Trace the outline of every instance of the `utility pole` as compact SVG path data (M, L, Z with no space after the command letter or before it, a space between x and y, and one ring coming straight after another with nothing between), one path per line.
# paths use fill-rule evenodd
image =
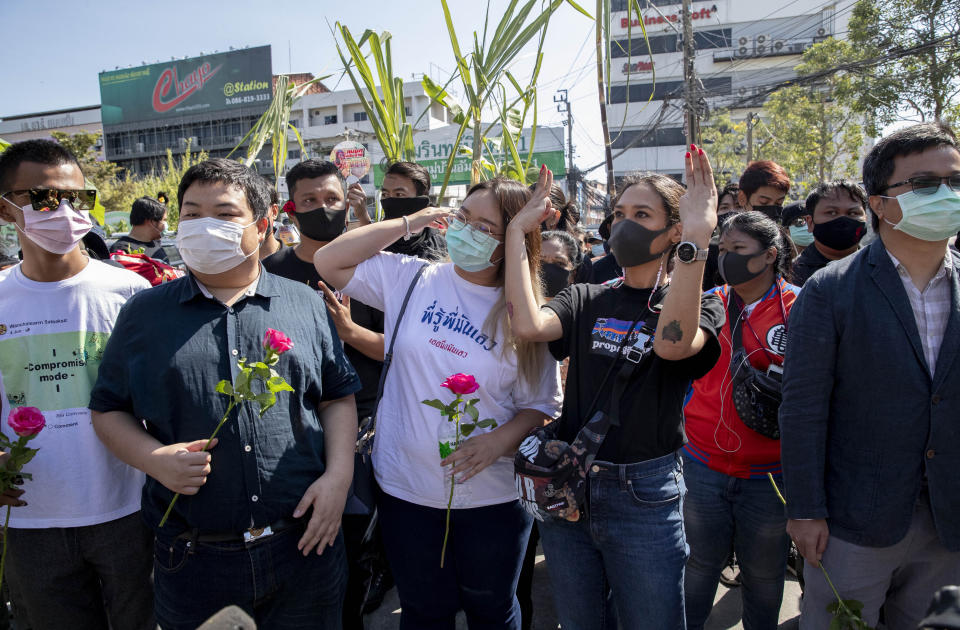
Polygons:
M596 0L596 17L595 40L598 87L598 92L603 140L605 148L605 155L607 182L607 200L611 199L615 194L615 189L612 152L606 110L606 89L604 79L604 48L603 27L605 20L603 10L604 0Z
M564 114L564 107L567 117L564 124L567 128L568 136L567 148L568 154L567 182L568 194L573 199L576 195L576 180L575 182L573 159L574 161L572 134L573 123L571 109L571 105L568 99L568 89L559 89L553 99L557 106L557 111Z
M687 145L700 144L699 117L699 96L695 68L695 55L696 51L693 33L691 7L691 0L683 0L682 7L683 49L685 124L687 135Z
M760 117L753 112L749 112L746 120L747 128L747 139L746 162L748 166L753 159L753 130L755 121Z

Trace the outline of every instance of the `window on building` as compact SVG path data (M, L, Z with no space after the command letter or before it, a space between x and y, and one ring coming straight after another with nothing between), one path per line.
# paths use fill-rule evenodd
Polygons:
M323 124L326 125L337 124L338 120L337 119L337 114L327 115L323 117Z
M368 121L367 113L364 111L362 112L354 112L353 117L354 122Z
M612 140L612 147L616 149L638 148L662 146L685 145L685 136L683 127L675 127L673 128L653 128L624 131Z
M410 106L405 106L404 108L406 117L407 116L412 116L412 110Z
M682 95L684 86L683 81L662 81L655 84L647 83L633 84L629 85L629 96L627 92L627 85L612 86L610 96L610 103L622 103L626 102L641 103L651 100L661 100L668 97L676 98ZM730 77L721 77L719 78L706 78L702 80L706 97L728 95L732 93L732 81Z
M665 6L679 4L678 0L636 0L641 10L654 6ZM611 0L611 12L627 11L628 7L628 3L632 3L634 0Z

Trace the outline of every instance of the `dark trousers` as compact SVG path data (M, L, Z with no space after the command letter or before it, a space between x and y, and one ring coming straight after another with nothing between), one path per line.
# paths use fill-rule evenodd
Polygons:
M517 587L517 596L522 616L522 630L530 630L532 626L533 613L534 607L532 593L534 574L536 562L536 552L540 537L536 522L531 529Z
M228 605L237 605L253 617L258 627L278 630L304 628L331 630L341 628L341 611L346 582L346 562L342 535L318 557L315 550L305 557L296 547L304 529L295 527L250 543L194 543L180 539L157 539L155 543L156 618L164 630L194 630L212 615Z
M379 510L387 556L396 581L402 610L400 630L454 630L457 611L464 609L470 630L520 630L520 611L515 592L532 519L516 501L487 507L452 510L444 568L439 567L444 534L446 510L415 505L380 492Z
M17 618L18 627L30 627L34 630L59 630L63 628L99 630L108 626L116 630L144 630L154 628L153 595L150 579L152 565L150 547L152 535L137 513L102 524L72 528L9 529L6 576L27 618L27 624Z

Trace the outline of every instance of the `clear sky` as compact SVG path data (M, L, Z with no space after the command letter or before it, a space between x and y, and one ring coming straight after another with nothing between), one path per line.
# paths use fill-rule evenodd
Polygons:
M394 72L409 81L412 74L429 73L435 80L444 81L455 67L440 0L356 0L343 2L291 0L156 0L88 0L84 2L55 0L0 0L0 23L4 53L0 69L0 117L100 103L98 72L133 66L245 46L272 45L273 73L310 72L316 75L335 74L324 82L332 89L349 89L349 79L339 77L341 68L330 26L339 19L358 37L366 28L393 33ZM575 163L584 170L603 160L598 106L593 22L565 4L550 23L538 91L540 124L559 125L566 115L558 113L553 98L557 89L568 88L574 120ZM462 47L467 47L474 30L482 33L485 3L477 0L448 0ZM535 47L528 47L513 68L518 77L528 75ZM491 22L500 19L506 0L491 0ZM579 3L592 13L595 3L583 0ZM604 171L597 169L589 177L599 179Z

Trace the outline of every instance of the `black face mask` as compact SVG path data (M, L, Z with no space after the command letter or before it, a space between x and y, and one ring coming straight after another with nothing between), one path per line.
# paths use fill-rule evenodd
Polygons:
M570 271L555 263L547 262L541 264L541 272L543 279L546 298L555 296L570 284Z
M742 254L731 252L725 252L718 255L718 270L725 283L731 286L735 286L749 281L761 275L766 271L766 267L762 268L759 272L753 272L747 266L749 261L754 258L763 254L764 252L753 254Z
M623 219L612 226L609 242L610 249L620 267L623 268L641 265L656 259L664 253L666 249L655 252L651 251L653 241L672 227L669 225L661 230L650 230L629 219Z
M393 197L381 198L380 204L384 211L384 215L386 219L394 219L409 215L430 206L430 200L428 196L419 196L415 197Z
M859 243L866 233L866 222L847 216L842 216L823 223L815 223L813 229L813 237L825 246L835 250L847 250Z
M782 206L774 205L755 205L751 209L762 213L779 224L781 223L782 211Z
M347 208L339 210L330 209L322 206L308 212L297 211L295 215L302 235L315 241L326 242L331 241L344 232L346 221Z

